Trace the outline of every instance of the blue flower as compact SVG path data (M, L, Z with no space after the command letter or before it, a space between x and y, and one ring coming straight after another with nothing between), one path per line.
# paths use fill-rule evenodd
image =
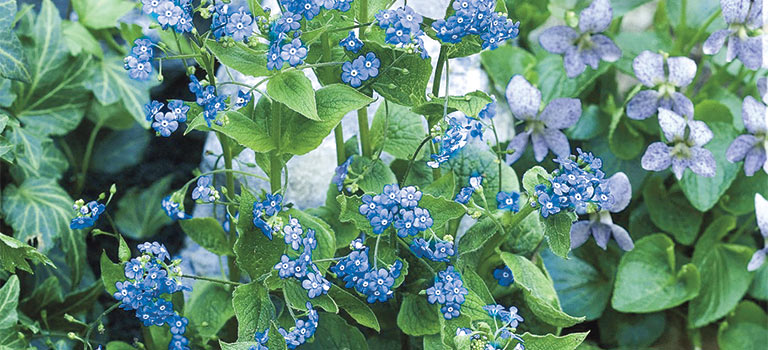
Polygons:
M173 114L175 114L178 122L186 122L187 118L187 112L189 111L190 107L180 100L172 100L168 102L168 107Z
M170 195L164 197L161 203L161 205L167 216L174 220L182 219L180 220L188 219L189 217L185 212L184 214L183 209L180 204L176 202L172 199Z
M476 35L483 39L482 48L494 49L507 40L517 37L519 33L519 22L514 22L506 17L494 11L495 7L495 1L475 0L471 1L466 0L453 2L455 14L445 19L439 19L433 23L432 28L436 31L438 39L447 43L460 43L465 36Z
M252 29L253 19L249 12L246 12L242 9L239 11L234 13L229 16L228 21L225 27L227 35L231 36L233 40L238 41L242 41L253 33L253 27Z
M286 244L290 245L292 249L298 251L301 244L302 244L303 234L303 230L301 225L286 225L283 230L284 232L284 240Z
M169 137L178 127L178 122L177 117L174 113L170 112L164 113L156 113L154 119L156 120L152 123L152 127L156 132L156 133L164 137Z
M560 207L557 201L555 199L557 198L551 198L548 193L543 193L538 197L538 201L541 206L541 213L542 217L546 218L550 215L560 212Z
M131 51L132 55L137 58L142 56L146 56L150 58L154 57L153 48L154 44L148 39L140 39L142 38L134 40L134 45Z
M335 173L332 180L333 183L336 184L338 191L341 192L343 188L343 184L347 176L348 170L352 162L352 155L343 163L335 168Z
M161 109L165 106L163 104L158 101L154 100L144 105L144 109L145 117L147 121L152 121L154 118L156 114L160 113Z
M499 285L506 287L511 285L514 281L513 273L509 267L505 266L504 267L495 269L493 273L493 277L497 280Z
M414 224L415 216L412 210L407 210L401 209L400 214L395 220L394 225L397 231L398 237L405 237L409 235L414 236L418 234L419 230Z
M208 124L209 128L211 122L216 120L218 112L222 111L226 109L226 96L215 96L206 102L204 110L204 118ZM217 124L221 124L218 121Z
M482 307L488 314L489 316L494 317L499 316L502 311L505 311L505 307L501 305L497 304L494 304L490 305L486 305Z
M144 275L144 269L141 262L135 258L127 262L124 268L124 274L126 278L131 279L138 279Z
M364 56L362 73L368 77L364 80L377 77L379 73L379 70L381 63L380 61L373 52L369 52Z
M444 282L437 281L434 285L426 290L427 299L430 304L434 304L436 302L441 304L445 304L446 298L444 292Z
M455 197L454 201L455 201L462 204L467 204L471 198L474 193L474 189L473 188L468 186L469 187L463 187L460 191Z
M238 90L237 97L235 98L235 102L234 104L235 108L240 108L244 107L249 103L252 98L252 94L248 91L242 90Z
M391 208L399 204L400 192L400 187L396 184L390 184L384 186L381 196L381 204L388 208Z
M747 266L747 271L756 271L763 265L766 259L766 255L768 254L768 201L759 193L755 193L755 212L757 223L760 233L763 238L764 242L763 248L757 250L752 256Z
M191 15L187 12L186 12L182 14L183 15L179 18L178 22L174 28L176 32L181 33L187 33L192 31L193 27L193 19Z
M417 258L423 258L425 257L431 260L433 259L433 253L430 247L428 242L422 238L415 238L410 245L411 250Z
M430 214L429 210L422 208L416 207L413 212L414 214L414 226L421 231L424 231L433 226L433 220Z
M343 12L349 11L351 7L351 3L355 0L336 0L336 4L335 9L336 9Z
M453 242L439 242L436 243L434 252L432 260L437 261L447 262L449 257L455 254L454 246Z
M275 44L276 45L271 45L269 51L267 55L268 60L267 65L267 70L280 70L284 63L283 59L281 57L280 50L280 46Z
M330 282L324 278L321 274L317 273L309 272L306 279L302 281L302 287L308 291L308 295L311 299L316 297L320 295L327 294L330 287Z
M266 194L266 199L262 202L263 208L267 216L273 216L282 210L282 200L283 198L281 194Z
M523 322L525 320L518 314L518 310L515 306L510 306L508 311L501 311L499 314L502 321L508 325L508 327L515 328L519 325L519 322Z
M351 52L356 53L364 46L363 42L357 38L354 31L350 31L348 36L340 41L339 45L346 50Z
M149 76L152 71L152 67L149 59L139 59L135 57L131 56L127 56L124 60L124 68L129 71L129 78L137 80L148 80ZM143 58L147 56L142 56Z
M287 256L288 255L282 254L281 261L277 263L274 267L275 270L278 270L280 278L288 278L294 275L294 268L296 263Z
M452 303L450 302L461 304L465 301L465 297L468 293L468 291L463 285L463 280L455 280L451 282L447 282L443 285L444 293L447 302Z
M520 194L517 192L511 192L499 191L496 197L497 203L497 208L501 210L508 210L514 212L518 212L520 203L519 204L520 198Z
M691 84L696 74L697 68L695 61L686 57L669 57L646 50L639 54L633 61L633 68L636 76L643 85L651 89L643 90L634 95L628 103L626 108L627 116L633 119L643 120L657 113L660 107L672 110L681 115L692 117L694 112L693 103L682 93L675 91L679 88L681 90Z
M418 203L422 197L422 192L418 190L413 186L408 186L401 189L399 195L399 204L402 208L407 209L412 209L418 206Z
M301 27L300 21L302 17L300 14L295 14L289 11L285 11L282 15L275 23L275 30L282 33L286 33L300 29Z
M308 51L299 38L295 38L289 43L282 46L280 56L282 60L288 62L292 66L296 66L303 63L303 61L307 56Z
M706 123L686 118L666 109L659 108L659 122L666 139L671 145L661 142L652 143L647 149L641 160L642 168L649 171L661 171L671 167L677 179L681 179L686 168L690 168L695 174L705 177L714 177L716 170L716 164L712 152L702 147L713 139L713 134Z
M378 201L370 195L366 194L361 197L362 203L359 208L359 213L365 216L370 220L377 214L378 205ZM375 197L379 197L378 195Z
M382 208L377 211L374 217L370 219L371 226L372 226L374 234L380 234L390 226L393 220L393 215L388 209Z
M365 65L364 61L358 58L351 62L347 62L343 63L342 67L342 71L341 78L343 82L348 84L351 86L356 88L361 86L363 81L364 81L369 77L364 73Z
M183 10L170 1L166 1L158 7L159 8L155 11L158 15L157 20L165 30L170 26L175 26L182 17Z
M160 5L166 2L168 0L141 0L142 4L142 10L145 14L149 15L150 14L158 14L159 9Z
M748 69L757 70L763 65L763 47L764 33L756 30L764 26L761 0L721 0L722 16L729 28L713 32L703 45L703 53L709 55L717 54L727 42L727 50L726 61L730 62L737 57Z
M445 304L444 305L440 310L446 320L449 320L460 316L461 305L457 303L453 302L449 302Z
M189 320L185 317L175 315L171 318L170 322L168 322L170 326L170 330L171 334L176 335L180 335L185 333L187 324L188 324Z

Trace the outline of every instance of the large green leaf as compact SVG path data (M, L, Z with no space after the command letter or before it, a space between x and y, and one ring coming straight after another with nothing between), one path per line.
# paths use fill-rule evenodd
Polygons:
M423 125L423 117L412 112L408 108L392 103L385 103L380 105L375 115L370 129L371 135L371 143L374 149L379 149L379 148L397 158L404 159L409 159L427 135ZM425 152L429 147L422 147Z
M486 72L493 82L498 91L505 91L508 83L514 75L520 74L529 78L532 70L536 64L536 58L530 53L524 49L516 46L505 45L493 50L486 50L481 53L481 62Z
M91 161L91 167L95 170L110 174L115 174L142 161L146 149L150 142L151 137L149 132L137 124L133 124L132 128L125 130L114 130L110 132L105 136L99 138L94 147L93 155Z
M253 204L256 200L251 194L246 191L241 194L241 198L239 210L239 217L237 225L238 237L234 247L234 252L237 259L237 263L240 268L249 274L252 280L256 280L265 274L272 272L274 266L279 260L285 249L285 245L279 236L270 240L257 228L253 225Z
M381 193L385 185L396 184L397 180L394 173L386 165L382 160L378 159L373 161L365 157L355 155L350 166L350 170L352 174L361 174L357 184L364 192L373 194L377 193Z
M23 270L30 273L34 272L27 261L28 260L36 264L41 263L55 267L52 261L46 256L33 247L10 236L0 233L0 255L2 258L0 261L0 269L7 271L14 274L16 268Z
M316 121L322 120L319 116L315 96L315 92L309 79L305 76L303 72L298 70L293 70L280 73L270 78L267 84L267 92L272 99L285 105L307 118Z
M12 275L5 283L1 289L0 287L0 329L8 329L14 327L18 320L17 308L18 304L20 287L19 286L19 280L16 275Z
M106 252L102 252L100 259L100 269L101 279L105 289L107 293L112 294L117 291L116 282L126 280L126 279L122 265L112 262L106 254Z
M590 68L576 78L568 78L563 67L562 57L555 55L548 54L542 58L536 65L535 70L538 75L538 80L537 85L542 94L542 100L545 104L556 98L573 97L577 97L584 91L591 86L598 77L608 71L612 64L602 61L597 71Z
M713 207L734 181L741 167L737 164L731 162L726 159L724 150L726 150L730 144L738 135L737 133L729 123L716 122L714 123L709 123L715 138L703 147L712 152L717 166L717 170L714 177L711 178L699 176L690 171L685 173L680 183L683 192L695 208L703 212L707 211Z
M235 315L232 302L230 301L233 293L221 284L198 281L189 299L184 308L184 314L205 342L214 337L229 319Z
M93 35L81 24L78 22L67 21L62 23L62 35L63 35L70 54L76 56L83 52L102 58L104 53L99 43Z
M613 275L607 275L596 267L576 256L572 256L565 260L546 250L541 253L542 259L552 279L559 298L562 304L563 311L571 315L584 316L588 321L598 319L602 314L609 301L613 286Z
M148 188L139 188L135 187L128 190L123 198L118 201L115 217L116 224L123 234L133 239L138 240L154 236L162 227L172 222L162 209L162 200L169 191L169 188L172 177L168 176L157 181Z
M262 332L268 329L272 320L276 317L275 312L275 308L269 297L268 290L260 282L254 282L236 287L233 293L232 298L233 309L238 322L238 341L252 341L255 332Z
M208 130L212 129L230 137L243 146L251 149L256 152L263 153L273 150L276 146L273 138L271 137L266 129L266 124L258 120L254 120L249 118L238 111L228 111L226 114L226 122L220 126L214 123L208 128L205 119L201 113L191 119L185 134L193 130ZM264 118L264 116L255 116L255 118Z
M666 327L666 318L665 313L660 312L645 314L624 314L608 309L598 321L601 342L607 344L616 344L622 347L635 349L649 347L661 337Z
M356 328L349 325L344 319L337 315L328 313L320 313L319 318L319 324L317 328L313 342L303 344L301 349L312 350L344 349L349 350L368 350L364 335Z
M380 75L372 79L371 87L389 101L408 107L417 106L426 102L427 85L432 73L432 66L429 60L422 59L419 55L407 54L400 51L382 47L378 44L371 41L366 41L365 46L373 51L381 61Z
M459 111L472 118L477 118L479 114L487 105L493 101L489 95L481 91L474 91L462 96L450 96L446 105L445 97L433 98L429 102L412 108L414 112L424 115L438 116L442 117L447 106L447 112L451 113L455 111Z
M670 238L663 234L655 234L643 238L637 241L633 250L624 254L619 265L612 302L612 308L622 312L649 313L674 307L694 298L699 292L701 281L697 267L692 264L686 264L678 268L675 261L674 244Z
M519 181L515 172L511 167L502 165L501 168L501 188L499 188L499 166L498 159L494 152L484 143L474 142L467 145L447 163L447 167L453 171L457 177L456 181L460 187L464 187L468 186L469 177L477 173L483 175L483 181L484 193L487 201L492 208L495 208L496 198L497 192L501 190L506 191L519 191ZM483 205L482 201L478 194L474 196L476 203Z
M397 317L397 326L406 334L413 336L421 336L440 333L439 316L437 310L433 305L429 304L425 296L417 295L405 295L399 309Z
M94 29L100 29L113 28L117 26L117 20L136 6L133 2L125 0L72 0L72 6L78 16L79 22L88 27Z
M27 62L20 42L17 36L12 30L11 26L17 10L16 0L0 0L0 13L4 13L0 21L0 77L28 82L30 79L30 74L27 68Z
M20 186L10 185L4 189L2 204L6 221L14 230L16 239L24 242L36 239L38 249L45 253L54 246L54 239L70 230L69 225L71 219L75 214L72 210L73 201L66 192L53 179L45 178L28 178Z
M214 54L219 61L228 67L230 67L246 75L256 77L267 76L271 74L267 67L267 49L266 45L260 45L259 49L254 49L243 43L236 42L226 47L213 39L209 39L205 44Z
M375 314L367 304L354 295L337 285L333 285L328 293L338 305L340 309L346 312L356 321L360 324L380 332L380 328L379 322Z
M227 235L219 221L211 217L205 217L201 218L193 218L186 220L179 221L180 226L189 237L198 244L207 250L221 256L226 255L231 255L232 251L229 245Z
M689 245L693 243L698 233L703 220L702 213L693 208L681 193L672 193L668 192L661 177L652 177L647 181L643 191L643 197L647 206L652 222L664 231L671 234L679 243Z
M542 336L538 335L533 335L526 332L521 336L524 341L525 349L530 350L574 350L582 343L588 334L588 332L580 333L573 333L560 337L550 334Z
M145 114L143 108L145 103L149 102L149 89L156 84L154 79L143 81L139 81L130 79L123 66L123 62L121 58L114 55L107 55L101 60L92 63L94 72L90 78L84 82L84 86L92 91L97 100L103 105L109 105L122 100L124 106L137 122L143 125L147 125Z
M543 219L544 233L550 248L553 252L564 259L567 259L571 244L570 237L570 231L572 224L577 218L576 214L569 212L562 212Z
M724 350L758 350L765 349L768 318L762 308L756 304L750 301L742 301L736 308L726 321L720 324L717 338L717 342L720 348Z
M53 179L57 179L61 178L64 172L68 169L70 165L64 155L58 148L51 139L46 137L37 139L37 135L33 135L33 139L24 140L32 142L26 146L31 147L32 152L22 152L16 154L16 167L11 168L12 174L18 179L34 177L40 177ZM38 139L42 141L40 144L39 153L32 153L38 152L35 143ZM39 163L34 167L33 163ZM23 128L15 128L20 130Z

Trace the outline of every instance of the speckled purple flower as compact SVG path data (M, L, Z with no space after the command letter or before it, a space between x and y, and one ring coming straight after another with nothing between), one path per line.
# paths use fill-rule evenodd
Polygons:
M744 125L748 133L737 137L731 144L726 153L726 158L732 162L736 162L744 160L744 171L747 176L752 176L761 168L768 174L768 109L765 104L759 101L751 96L747 96L744 100L742 106L742 117ZM758 87L761 96L766 96L766 90L765 77L758 82ZM765 103L766 98L762 97Z
M566 73L569 78L573 78L583 73L588 65L594 69L598 69L600 60L608 62L616 62L623 54L610 38L602 34L609 26L612 20L612 9L609 0L594 0L591 5L582 11L579 18L578 31L568 26L557 26L549 28L542 33L539 39L541 46L551 53L564 55L563 61Z
M663 142L655 142L650 145L643 156L641 162L643 169L650 171L661 171L671 167L677 179L681 179L686 168L690 168L695 174L706 177L714 177L716 168L716 164L711 152L703 148L713 137L713 133L704 122L685 118L667 109L659 108L659 122L668 144Z
M713 32L703 45L703 53L710 55L717 54L727 41L727 53L726 60L730 62L737 57L748 69L757 70L762 66L762 35L754 32L763 26L762 15L762 0L720 0L723 18L728 25L728 29L723 29Z
M757 223L764 241L764 247L754 253L748 265L748 271L754 271L761 267L765 261L768 250L768 201L759 194L755 194L755 207Z
M686 57L670 57L649 51L644 51L633 60L633 68L636 76L641 83L653 90L643 90L636 94L627 105L627 116L633 119L643 120L657 113L659 107L672 110L677 114L689 117L693 116L694 108L693 104L684 94L677 92L677 88L684 88L692 82L696 74L697 66L694 61Z
M520 75L516 75L510 81L506 90L506 97L513 115L517 119L525 122L525 130L514 137L509 143L508 150L515 151L507 156L507 163L512 164L521 157L527 146L529 137L532 141L535 159L540 163L550 150L558 157L567 157L570 153L570 146L567 138L561 130L573 126L581 116L582 109L580 100L569 98L561 98L553 100L540 113L541 99L541 92Z
M632 194L632 189L631 184L626 174L619 172L610 177L601 187L606 187L606 191L601 191L612 197L603 204L601 212L590 214L590 220L578 221L572 225L570 233L571 237L571 249L574 249L584 244L588 239L591 234L595 239L598 246L605 250L612 235L619 247L625 251L633 250L634 244L628 233L624 228L613 223L611 213L617 213L625 209L629 204Z

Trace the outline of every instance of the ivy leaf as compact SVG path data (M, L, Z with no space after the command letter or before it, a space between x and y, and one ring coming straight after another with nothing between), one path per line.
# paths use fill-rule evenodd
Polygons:
M681 193L669 193L663 183L663 178L655 176L648 179L643 190L643 197L647 206L652 222L662 230L671 234L680 244L689 245L693 243L698 233L703 220L702 213L693 208Z
M423 125L423 118L419 115L410 111L408 108L392 103L384 103L379 106L370 127L371 139L371 144L374 149L381 149L395 157L401 159L409 159L427 135ZM429 148L423 147L424 152Z
M232 45L225 47L220 43L212 39L206 40L206 45L221 63L238 71L248 76L257 77L268 76L272 74L267 68L267 53L268 47L264 44L260 44L254 49L240 42L236 42Z
M237 259L237 263L239 267L250 275L252 280L258 279L265 274L271 273L275 264L279 261L281 256L285 250L285 244L279 237L275 237L271 240L266 237L253 223L253 203L257 200L249 192L245 191L241 195L239 210L239 218L237 224L237 231L239 234L234 247L234 252Z
M117 203L117 211L115 215L115 221L118 228L125 235L135 240L139 240L153 236L157 233L159 229L173 222L162 209L162 200L169 191L172 176L167 176L153 183L149 188L143 189L135 187L128 190L125 195Z
M309 119L316 121L321 121L315 99L315 92L309 79L305 76L303 72L295 70L280 73L269 79L266 90L270 97L276 101L281 103L298 113Z
M301 346L303 349L310 350L345 349L348 350L368 350L364 335L356 328L349 325L344 319L337 315L326 313L319 314L320 321L315 334L314 341L306 343Z
M684 264L678 271L675 261L674 244L670 238L663 234L655 234L643 238L637 241L633 250L624 254L620 262L617 273L614 292L611 303L613 308L622 312L647 313L663 310L674 307L694 298L699 293L701 281L697 267L692 264Z
M142 161L145 152L151 140L150 133L139 125L132 122L133 126L127 130L114 130L99 139L94 147L91 165L94 170L100 171L109 174L115 174Z
M103 58L104 53L99 43L95 38L83 25L78 22L67 21L62 23L62 34L66 40L65 42L71 55L77 56L82 52L93 55L99 58Z
M245 342L253 340L254 332L263 332L269 328L272 320L276 317L275 312L275 308L269 297L268 291L260 282L252 282L248 284L238 286L234 289L232 302L234 312L238 322L238 341ZM278 334L270 334L270 338Z
M130 1L120 0L116 1L110 0L72 0L72 6L78 16L78 21L89 28L96 29L102 29L115 28L118 19L135 7L134 3Z
M182 229L192 240L207 250L214 253L219 256L232 255L233 253L229 246L227 235L219 221L211 217L206 217L202 218L193 218L186 220L181 220L179 223Z
M56 267L50 259L33 247L10 236L0 233L0 254L3 258L0 262L0 269L14 274L16 268L30 273L34 273L27 260L37 264L41 263L55 268Z
M768 317L760 306L750 301L742 301L725 321L720 324L717 337L717 343L721 349L732 349L755 350L763 349L765 346L765 338L757 335L765 335L765 326L768 321Z
M0 330L6 330L15 328L18 318L17 310L20 290L18 277L15 275L11 275L0 290Z
M501 252L500 256L502 260L512 271L515 278L515 283L520 286L524 293L524 299L527 305L536 316L542 321L557 327L569 327L584 321L585 317L573 317L561 311L560 304L552 282L540 269L529 260L524 257L505 252Z
M380 332L380 327L379 322L375 314L368 305L355 296L339 286L333 284L330 290L329 294L339 307L340 309L345 311L356 321L360 324Z
M576 214L569 212L562 212L543 219L544 233L550 248L555 254L567 260L571 245L570 236L570 231L572 224L577 218Z
M109 105L121 101L125 108L138 123L146 127L148 124L143 108L145 103L150 100L149 89L153 86L157 84L154 79L143 81L137 81L132 79L126 74L122 58L115 55L106 55L102 61L96 61L92 63L94 73L88 80L84 81L83 86L92 91L96 99L103 105Z
M53 247L54 239L66 232L70 231L69 224L71 219L74 215L72 208L73 201L66 192L58 185L54 179L44 178L28 178L19 186L12 184L7 186L3 192L2 206L5 213L5 220L14 230L16 239L25 242L36 239L38 249L44 253Z
M17 36L12 30L11 26L17 10L16 0L0 0L0 12L4 13L3 17L0 21L0 77L27 82L31 81L31 76L27 68L26 58L20 42Z
M27 170L31 172L36 172L39 170L41 162L40 157L44 143L52 143L51 139L40 135L26 128L20 127L13 127L10 132L9 139L16 147L16 158L21 159L22 158L26 160Z
M573 333L560 337L550 334L542 336L538 335L533 335L526 332L521 336L524 341L525 347L526 350L575 350L584 340L589 332L577 333Z
M229 299L233 296L228 289L220 284L202 281L198 281L189 299L184 308L184 315L189 319L190 323L197 331L205 343L214 337L229 319L235 315L232 303Z
M403 333L412 336L422 336L440 333L440 326L439 319L442 315L438 315L437 308L427 302L426 297L415 294L409 294L404 297L399 309L397 317L397 325Z

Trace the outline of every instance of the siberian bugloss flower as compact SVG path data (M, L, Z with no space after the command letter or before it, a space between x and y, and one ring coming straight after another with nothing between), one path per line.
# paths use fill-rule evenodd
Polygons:
M744 160L744 171L747 176L753 176L761 167L764 172L768 173L768 109L765 104L760 102L751 96L747 96L744 100L742 106L742 119L748 134L744 134L737 137L731 144L726 153L727 159L732 162L736 162ZM758 89L765 103L766 99L766 79L762 78L758 84Z
M520 193L516 192L511 192L499 191L496 197L497 203L497 208L501 210L508 210L514 212L519 212Z
M86 204L83 200L79 200L74 203L73 208L77 213L76 217L71 220L70 225L70 229L82 229L92 227L101 214L105 211L105 205L95 201L91 201Z
M496 0L462 0L453 2L453 8L456 13L445 19L440 19L434 22L432 26L440 40L446 43L460 43L464 37L471 35L479 36L483 40L482 49L489 48L493 50L507 40L517 37L519 33L519 22L514 22L501 13L495 12Z
M613 237L621 249L627 251L632 250L634 246L633 242L627 231L619 225L614 224L611 217L611 213L617 213L625 209L629 204L632 194L632 188L628 178L624 173L620 172L608 178L606 182L601 185L596 194L597 200L602 202L600 211L596 213L591 213L589 220L578 221L571 226L570 234L571 238L571 249L574 249L584 244L588 239L591 234L594 238L597 245L603 249L607 249L608 240Z
M681 179L686 168L690 168L695 174L706 177L711 177L715 175L716 164L711 152L703 148L713 137L711 130L704 122L685 118L667 109L659 108L659 122L667 142L655 142L649 146L642 158L641 164L644 169L650 171L663 171L671 166L676 178Z
M498 284L504 287L510 286L514 281L514 277L512 272L510 268L504 265L503 267L495 269L493 272L493 276L498 282Z
M154 121L152 124L152 128L155 130L158 135L165 137L169 137L178 127L178 119L174 113L170 112L160 113L155 114Z
M292 66L296 66L303 63L303 61L307 56L308 51L299 38L294 38L291 42L282 46L280 56L283 61L288 62Z
M350 31L348 36L340 41L339 45L346 50L351 52L356 53L363 47L363 42L359 39L357 37L354 31Z
M756 70L762 66L763 34L759 31L763 26L762 10L763 0L720 0L723 18L728 25L728 29L722 29L712 33L703 45L703 52L708 55L716 55L727 42L727 53L726 60L730 62L737 58L749 69Z
M692 82L696 74L697 66L694 61L686 57L672 57L648 51L644 51L633 60L633 68L636 76L643 85L653 89L640 91L627 103L627 114L630 118L640 120L645 119L657 113L659 108L669 109L680 115L692 117L694 112L693 103L683 94L676 91L686 87Z
M612 8L609 0L594 0L589 7L581 11L579 18L578 29L565 26L555 26L544 31L538 39L543 48L551 53L564 55L563 61L566 73L569 78L573 78L583 73L587 65L597 70L600 61L615 62L621 57L621 51L610 38L600 33L607 30L612 20Z
M225 27L227 35L231 36L234 41L242 41L253 33L253 17L241 7L240 11L234 13L229 16L228 22Z
M560 98L552 100L540 113L541 101L541 92L533 86L521 75L515 75L508 84L506 91L506 97L513 115L517 119L525 122L525 129L511 140L507 149L514 152L508 155L506 161L511 164L517 161L522 155L528 144L529 137L533 146L535 160L541 163L550 149L557 157L567 157L570 153L570 146L567 138L561 130L573 126L580 118L582 109L580 100L571 98Z
M754 271L761 267L765 261L768 250L768 202L761 194L757 193L755 196L755 209L758 226L764 242L764 247L756 251L753 255L748 265L748 271Z
M342 81L356 88L361 86L363 82L369 79L377 77L379 73L380 61L373 52L370 52L365 55L362 55L350 62L345 62L342 66L342 72L341 77Z

